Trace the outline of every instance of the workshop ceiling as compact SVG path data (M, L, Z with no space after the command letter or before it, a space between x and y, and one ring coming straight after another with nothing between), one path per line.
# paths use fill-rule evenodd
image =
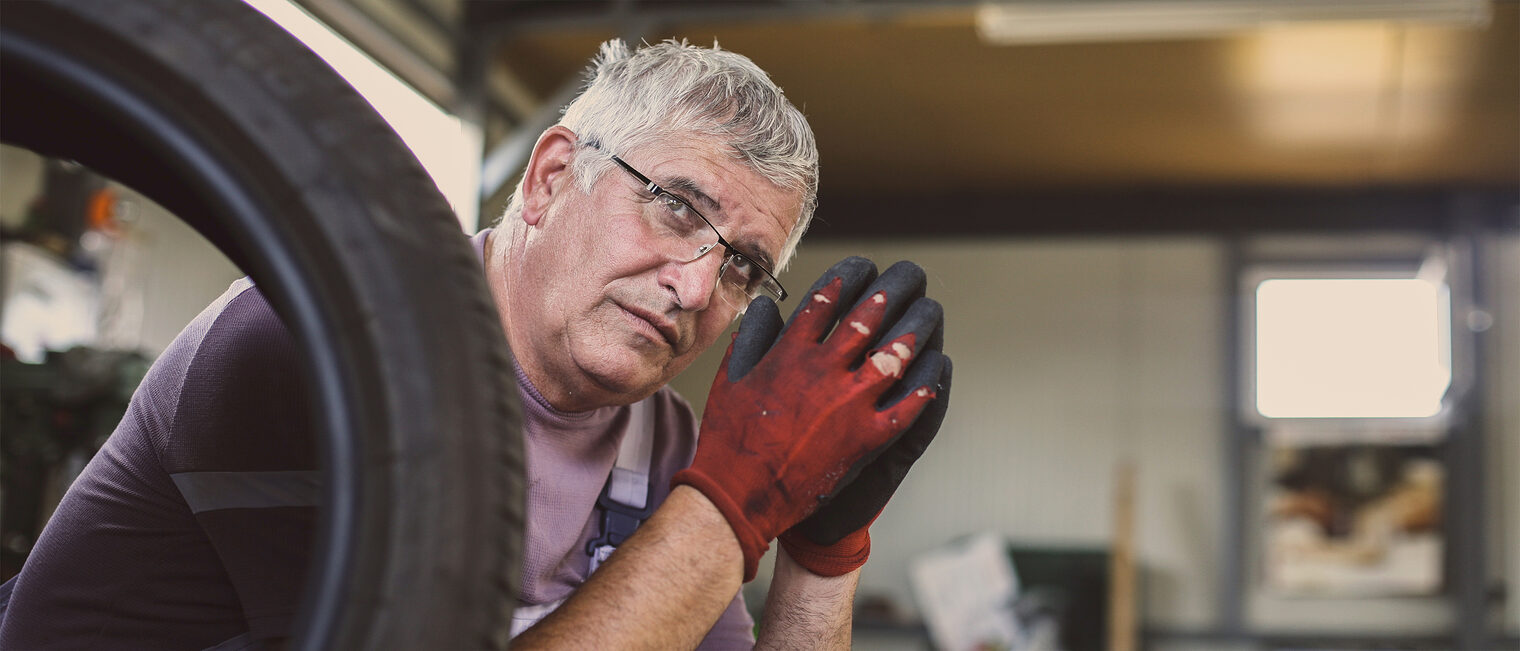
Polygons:
M610 37L683 38L744 53L768 71L810 118L821 144L824 195L986 193L1034 188L1239 187L1304 188L1428 187L1514 187L1520 180L1520 3L1498 2L1479 25L1436 21L1306 21L1194 36L999 45L979 36L975 3L789 2L730 3L646 2L454 2L447 0L353 0L357 6L427 14L468 24L456 34L488 35L496 42L488 56L497 103L518 124L578 77L599 42ZM334 0L310 0L317 14Z

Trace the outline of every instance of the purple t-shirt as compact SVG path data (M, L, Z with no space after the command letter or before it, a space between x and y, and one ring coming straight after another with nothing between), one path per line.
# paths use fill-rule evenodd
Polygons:
M66 493L0 607L0 649L201 649L225 643L231 648L289 635L310 555L322 479L295 342L258 290L243 278L195 318L157 360L135 393L121 424ZM601 520L594 504L608 476L630 418L626 405L570 415L552 409L519 371L528 477L528 536L521 594L526 605L563 599L586 579L589 562L584 543L597 532ZM697 426L687 403L666 387L645 402L655 415L651 484L656 505L667 496L670 476L692 461ZM703 642L703 648L752 647L752 623L738 595Z

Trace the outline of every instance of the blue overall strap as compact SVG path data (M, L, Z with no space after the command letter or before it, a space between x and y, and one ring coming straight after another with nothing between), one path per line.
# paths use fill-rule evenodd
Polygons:
M617 461L597 501L597 507L602 512L600 534L587 543L586 552L592 556L591 571L593 571L652 514L654 507L651 503L652 486L649 474L651 465L655 433L654 411L646 400L630 405L630 423L622 438Z
M610 555L653 511L649 473L651 465L655 427L654 411L645 400L630 405L629 424L623 436L615 465L597 501L597 508L603 513L600 522L600 535L589 541L586 550L590 557L588 575L596 570ZM514 610L510 636L515 637L558 608L566 599L561 599L550 603L517 606Z

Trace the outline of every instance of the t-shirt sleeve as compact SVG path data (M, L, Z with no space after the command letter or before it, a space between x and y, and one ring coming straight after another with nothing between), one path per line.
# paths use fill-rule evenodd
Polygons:
M204 334L185 372L173 423L162 445L162 462L216 552L236 592L254 638L286 637L296 610L310 554L321 482L309 402L294 340L256 287L234 295Z

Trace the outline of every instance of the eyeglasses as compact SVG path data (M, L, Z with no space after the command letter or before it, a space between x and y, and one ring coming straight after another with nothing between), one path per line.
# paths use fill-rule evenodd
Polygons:
M743 312L751 300L765 294L779 303L786 298L787 292L771 271L724 239L713 224L687 201L658 185L617 156L612 154L611 159L642 184L653 200L645 213L646 220L664 246L664 253L684 263L697 260L720 245L724 248L724 257L714 289L727 303Z

